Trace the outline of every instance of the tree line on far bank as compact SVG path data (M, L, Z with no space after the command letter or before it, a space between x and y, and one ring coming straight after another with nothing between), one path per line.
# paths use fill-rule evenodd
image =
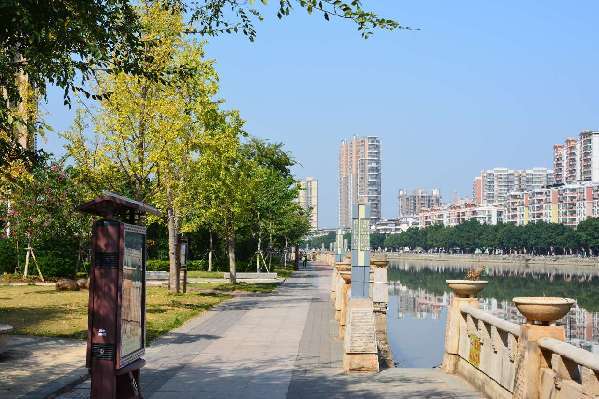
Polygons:
M482 224L475 220L470 220L456 226L448 227L441 225L434 225L423 229L411 228L404 232L392 234L385 234L375 233L371 234L371 248L375 249L400 250L404 249L451 253L473 253L477 251L493 253L521 253L541 255L568 255L572 254L599 255L599 218L589 218L579 224L576 229L571 228L562 224L539 222L519 226L509 223L501 223L494 225ZM324 244L326 250L335 241L335 232L329 234L312 238L308 243L313 248L320 248ZM346 233L345 238L351 243L351 233Z

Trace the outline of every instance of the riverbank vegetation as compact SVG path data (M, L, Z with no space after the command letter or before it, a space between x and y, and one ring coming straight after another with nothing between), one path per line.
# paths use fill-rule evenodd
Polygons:
M521 253L541 255L569 255L575 253L587 255L599 255L599 219L591 218L580 223L576 229L560 224L541 222L519 226L501 223L495 225L481 224L475 220L471 220L454 227L448 227L436 225L422 229L412 228L400 234L391 234L385 238L384 247L398 249L409 248L413 250L421 249L427 251L431 250L435 252L473 253L477 251L493 253L498 251L502 253Z
M370 242L372 249L403 250L451 253L473 253L477 252L510 254L515 253L541 255L566 255L579 254L589 256L599 256L599 218L590 218L578 224L575 229L561 224L541 222L518 226L507 223L500 223L496 225L481 224L476 220L470 220L456 226L448 227L441 225L434 225L423 229L411 228L404 232L392 234L371 233ZM308 244L313 248L322 248L329 249L330 245L335 242L335 233L331 232L327 234L310 238ZM351 233L345 233L344 237L350 246L351 240Z
M486 298L494 298L500 301L511 302L514 297L525 296L552 296L568 298L576 298L579 305L591 312L599 312L599 281L595 278L582 278L570 275L566 272L562 273L557 272L550 274L529 272L525 275L513 276L493 273L482 276L481 279L489 281L487 285L479 296ZM402 268L393 268L389 268L389 281L397 281L411 289L423 289L430 293L440 296L449 292L446 280L462 279L464 275L464 270L451 270L447 267L444 271L419 267L418 269Z

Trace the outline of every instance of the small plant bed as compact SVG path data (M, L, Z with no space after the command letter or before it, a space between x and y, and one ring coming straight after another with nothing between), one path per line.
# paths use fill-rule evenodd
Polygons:
M14 334L85 339L87 332L87 317L88 291L57 291L52 287L28 285L24 286L0 286L0 320L4 323L14 326ZM223 290L208 294L192 290L185 294L171 294L165 287L147 287L147 338L149 342L173 329L178 327L191 318L232 297L229 293Z

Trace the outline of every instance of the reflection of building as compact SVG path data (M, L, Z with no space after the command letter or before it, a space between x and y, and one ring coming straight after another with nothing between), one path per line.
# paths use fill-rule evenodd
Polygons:
M412 314L419 318L434 318L438 317L440 310L451 302L452 294L446 291L442 294L432 294L432 287L438 287L433 278L405 279L412 282L409 288L399 280L403 278L401 274L393 280L393 269L403 273L416 274L420 273L439 274L442 281L446 278L455 278L455 273L464 271L468 266L428 265L391 264L389 300L399 302L397 318L401 318L406 314ZM568 342L595 353L599 353L599 312L591 312L575 304L570 311L560 322L565 328ZM503 319L520 324L526 322L511 300L499 300L495 298L480 298L480 305L481 309ZM514 270L512 266L505 269L490 270L493 276L503 276L507 277L504 281L515 278L526 278L545 279L549 282L555 281L556 275L543 271L535 274L528 269L523 275L513 274ZM587 282L597 278L597 272L590 272L584 275ZM571 275L562 276L565 283L572 282ZM512 293L506 292L505 296L510 298L517 296L517 292ZM576 278L582 278L583 274L578 274ZM482 291L483 296L486 291Z
M448 306L449 302L449 295L447 294L440 296L435 295L423 289L411 289L397 281L390 283L390 296L395 296L398 301L398 313L397 318L402 318L407 314L414 315L416 318L423 319L427 318L438 319L441 309Z
M313 230L318 230L318 180L308 176L305 180L300 182L299 202L300 206L310 213L310 223Z
M343 140L340 145L339 156L339 226L343 228L351 228L352 214L352 206L359 203L370 203L371 219L375 221L381 218L381 147L379 138L371 136L365 137L354 137L349 141Z
M428 209L438 207L441 205L441 198L440 191L435 188L430 191L418 189L410 193L406 190L399 190L399 217L417 217L422 209Z

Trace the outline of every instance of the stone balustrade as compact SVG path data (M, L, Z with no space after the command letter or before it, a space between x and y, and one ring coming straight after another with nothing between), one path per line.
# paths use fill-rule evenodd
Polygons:
M493 398L511 398L514 390L518 352L518 343L521 333L520 326L502 319L498 318L471 305L461 305L459 319L459 331L458 354L459 358L455 364L455 370L450 370L463 376L482 391Z
M457 374L477 388L489 398L512 399L586 399L599 397L599 356L564 342L565 336L564 326L555 325L554 321L562 317L569 307L555 310L562 305L559 301L568 301L563 298L514 298L516 303L530 299L534 306L540 306L537 310L538 319L528 307L518 307L528 320L525 324L518 325L499 318L480 309L478 301L474 296L458 292L461 287L453 289L456 294L449 308L445 340L445 351L442 368L447 372ZM554 320L539 319L545 309L554 310L556 314ZM458 281L448 281L450 286ZM548 304L539 304L546 299Z
M585 350L553 338L541 338L538 342L541 352L539 399L551 398L555 399L578 398L599 398L599 356Z
M335 318L338 322L339 330L339 338L344 339L344 368L346 372L375 372L379 370L379 356L381 352L381 342L386 342L382 347L382 363L389 367L394 364L386 340L386 313L388 298L387 268L388 262L385 258L376 259L372 260L371 265L375 270L372 274L371 282L374 286L371 290L371 298L351 298L351 257L346 257L341 261L336 262L331 278L331 298L335 311Z

